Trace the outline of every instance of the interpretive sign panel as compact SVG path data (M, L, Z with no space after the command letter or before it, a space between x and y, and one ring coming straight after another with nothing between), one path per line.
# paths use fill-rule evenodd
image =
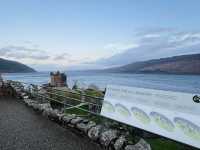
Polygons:
M140 88L110 85L107 88L101 112L101 115L136 127L176 140L180 142L184 143L200 148L200 102L199 95L197 94L185 93L159 90Z

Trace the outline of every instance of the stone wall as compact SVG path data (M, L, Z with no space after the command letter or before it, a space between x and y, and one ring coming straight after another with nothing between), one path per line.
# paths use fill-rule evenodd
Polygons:
M117 150L151 150L151 146L144 139L140 138L137 142L128 140L128 139L125 133L116 128L108 128L110 127L103 125L105 124L98 124L95 122L76 115L74 114L65 114L61 111L52 108L50 104L51 103L42 103L36 100L31 99L29 95L25 92L24 91L22 87L14 86L16 85L11 84L13 89L17 94L20 99L29 107L40 113L42 115L59 124L65 128L70 128L73 130L77 131L85 136L85 138L88 138L95 142L96 142L102 146L102 149Z

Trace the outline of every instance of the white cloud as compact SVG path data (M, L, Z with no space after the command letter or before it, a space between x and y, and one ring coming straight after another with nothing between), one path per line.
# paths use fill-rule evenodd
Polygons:
M118 45L108 45L107 48L112 48L110 49L117 47L116 49L120 50L121 47L123 49L121 53L116 53L110 57L100 59L95 62L91 63L92 64L100 65L103 67L102 68L106 66L117 66L126 64L138 61L168 57L178 55L200 53L200 32L198 31L194 32L188 31L180 31L173 29L157 29L159 30L153 29L155 30L146 30L140 32L138 31L133 38L133 39L137 39L132 42L133 46L132 48L130 41L126 46L126 44Z
M64 52L64 53L59 54L54 57L53 59L58 61L63 60L69 61L67 60L71 58L71 55L67 53Z
M8 46L0 48L0 53L1 57L9 58L18 60L19 59L24 59L41 60L48 59L50 57L46 52L42 50L29 48L22 46L14 46L10 45L12 46Z
M107 45L103 48L108 49L119 50L123 50L127 49L134 48L138 47L138 44L134 43L128 43L130 44L122 43L111 43Z
M146 38L156 38L161 36L158 34L147 34L143 36Z
M37 69L42 70L52 70L50 69L56 70L56 68L59 69L63 70L67 68L72 65L80 64L80 63L88 61L89 60L91 59L86 58L75 58L70 54L66 52L57 52L48 50L44 50L36 48L34 48L34 46L29 45L23 46L10 45L6 46L0 47L0 57L7 59L8 59L21 62L22 63L29 65L37 70ZM25 43L31 43L32 45L34 44L28 41Z

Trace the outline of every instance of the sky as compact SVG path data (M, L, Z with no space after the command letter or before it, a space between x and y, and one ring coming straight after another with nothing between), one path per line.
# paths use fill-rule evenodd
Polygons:
M63 70L81 68L99 68L113 66L128 63L132 61L138 61L168 56L195 53L200 53L200 0L171 0L166 1L162 0L0 0L0 57L21 62L33 67L38 70L55 70L59 69ZM125 54L130 54L130 50L132 55L127 59ZM142 54L146 57L141 57ZM116 59L117 56L121 59Z

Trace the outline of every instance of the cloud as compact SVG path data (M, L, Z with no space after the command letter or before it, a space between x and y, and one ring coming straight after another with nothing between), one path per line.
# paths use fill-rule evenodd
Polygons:
M9 59L21 62L26 64L29 65L37 70L50 70L62 69L66 68L70 65L73 65L79 63L80 63L85 60L80 59L76 59L74 58L69 54L65 52L59 52L59 51L56 53L49 50L43 50L36 48L33 47L35 46L22 46L8 45L10 46L1 47L0 50L0 57L7 59Z
M28 40L25 40L24 43L27 44L33 44L33 42Z
M143 37L148 38L156 38L161 36L158 34L147 34Z
M56 56L52 56L52 60L55 61L61 65L68 65L66 66L71 65L72 65L83 62L89 59L82 58L76 59L72 57L69 53L64 52L64 53L57 54Z
M137 47L139 46L135 43L126 44L120 43L111 43L109 44L104 47L105 49L109 49L110 51L110 49L119 50L123 50Z
M53 60L66 60L66 61L71 58L71 55L67 53L63 53L61 54L60 54L54 57Z
M140 31L135 32L132 44L136 46L134 47L128 46L131 45L130 41L126 49L126 45L122 43L122 44L125 49L121 50L121 52L114 55L108 58L104 58L100 59L93 63L92 64L100 65L103 67L108 66L106 67L113 66L118 66L138 61L142 61L151 59L155 59L179 55L189 54L200 53L200 31L183 31L167 28L160 28L156 29L148 29ZM112 49L112 45L110 48Z
M42 60L50 58L50 57L45 51L38 49L29 48L22 46L14 46L10 45L12 46L8 46L0 48L0 56L2 57L14 59L18 60L19 59L27 59L38 60Z

